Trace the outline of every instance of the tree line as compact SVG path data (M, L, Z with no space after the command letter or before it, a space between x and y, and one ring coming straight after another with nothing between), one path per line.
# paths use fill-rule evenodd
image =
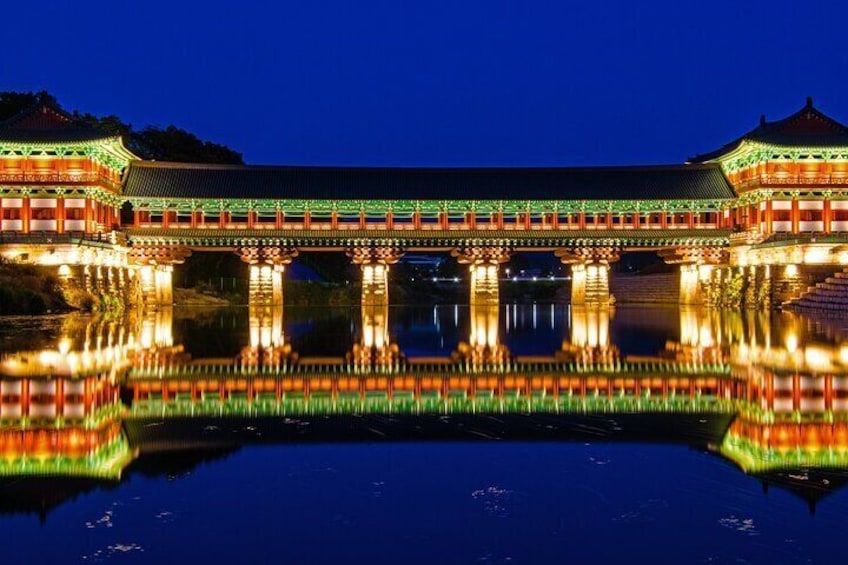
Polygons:
M75 111L71 113L81 122L106 133L121 136L126 147L142 159L196 163L233 164L244 164L242 154L222 144L200 139L195 134L173 125L162 127L151 125L138 129L115 115L100 116ZM37 103L41 99L45 99L61 108L56 97L46 91L32 92L2 91L0 95L0 124Z

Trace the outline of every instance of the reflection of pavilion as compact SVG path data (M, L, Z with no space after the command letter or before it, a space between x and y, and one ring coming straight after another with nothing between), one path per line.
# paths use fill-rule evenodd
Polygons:
M543 438L560 441L586 437L586 432L607 440L684 442L713 450L748 472L771 482L776 475L803 476L810 469L837 473L848 469L848 347L817 342L803 325L788 320L781 335L774 335L763 317L683 309L680 313L680 338L652 357L622 355L610 338L610 309L572 308L570 337L561 351L546 357L509 356L499 339L497 306L477 305L472 309L466 354L440 358L406 358L389 339L387 308L364 310L359 350L370 355L366 364L350 358L303 358L292 354L283 332L282 309L271 305L266 309L250 308L248 343L236 358L194 358L174 339L172 310L165 308L132 324L69 318L66 336L55 349L7 355L0 359L0 449L4 455L0 469L4 475L117 479L135 455L145 461L153 451L235 447L260 440L237 430L259 429L263 441L318 441L348 439L471 438L464 430L475 429L484 437ZM293 431L291 421L311 424Z
M120 478L122 470L132 460L132 451L122 431L119 389L108 377L89 376L82 378L3 378L0 385L0 476L46 477L50 476L79 477L116 480Z

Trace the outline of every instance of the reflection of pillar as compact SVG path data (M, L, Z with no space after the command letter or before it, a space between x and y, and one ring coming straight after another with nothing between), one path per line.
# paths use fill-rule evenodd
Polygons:
M385 349L389 344L388 327L388 303L381 304L363 304L362 311L362 338L361 345L366 348L381 351Z
M570 264L572 269L572 281L571 304L575 306L609 306L614 303L614 297L610 294L609 285L610 264L619 259L619 249L611 247L599 247L595 248L586 248L564 249L557 250L556 254L564 264Z
M283 331L283 304L273 304L261 305L251 304L249 307L249 325L250 347L267 349L280 347L285 344L285 339Z
M715 336L710 318L706 312L698 308L690 308L682 307L680 310L680 341L682 345L687 346L703 348L709 348L715 346Z
M470 333L469 342L472 347L477 348L487 348L492 351L496 350L499 345L499 305L495 304L488 304L472 303L470 307Z
M577 347L586 348L605 348L609 346L610 310L601 308L586 308L576 307L571 309L572 319L571 344Z
M173 308L164 307L147 313L142 317L139 335L139 344L141 349L146 350L155 348L170 347L173 345Z
M361 294L362 335L360 344L354 347L354 355L358 363L387 362L396 356L397 350L390 342L388 331L388 319L389 293L388 282L389 266L399 261L403 254L402 249L391 247L378 247L372 248L363 247L350 249L347 253L354 263L359 265L362 273Z
M610 325L613 309L601 307L571 306L571 331L570 342L563 343L563 350L575 356L578 361L591 363L595 362L606 363L614 360L617 354L617 350L610 342Z
M696 305L704 303L702 297L698 265L694 264L680 264L680 274L679 303L682 305Z

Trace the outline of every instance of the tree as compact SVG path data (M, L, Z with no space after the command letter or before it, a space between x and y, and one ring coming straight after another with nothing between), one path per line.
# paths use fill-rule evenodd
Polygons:
M150 125L138 131L115 115L101 117L88 113L82 114L74 112L76 118L89 126L109 134L122 136L125 145L134 153L143 159L184 162L224 164L244 164L242 154L224 145L208 141L202 140L192 133L172 125L162 128ZM42 98L59 107L57 99L46 91L37 93L6 91L0 93L0 122L4 121L35 104Z
M171 125L163 129L151 126L130 134L130 148L137 151L147 159L186 162L216 163L223 164L243 164L243 159L241 154L223 145L199 139L196 135Z
M53 103L57 103L55 97L44 91L38 93L29 92L4 91L0 93L0 122L7 120L37 103L40 97L44 97L49 101Z

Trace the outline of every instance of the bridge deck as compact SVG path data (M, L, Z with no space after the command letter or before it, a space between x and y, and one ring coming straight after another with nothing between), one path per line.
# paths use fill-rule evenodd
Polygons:
M343 230L246 229L138 228L125 231L129 242L134 245L180 245L194 248L225 249L243 245L261 245L323 249L346 248L354 246L386 245L418 249L446 249L465 246L493 246L541 250L577 246L613 246L625 249L654 249L669 246L725 246L729 244L730 229L701 229L557 230Z

